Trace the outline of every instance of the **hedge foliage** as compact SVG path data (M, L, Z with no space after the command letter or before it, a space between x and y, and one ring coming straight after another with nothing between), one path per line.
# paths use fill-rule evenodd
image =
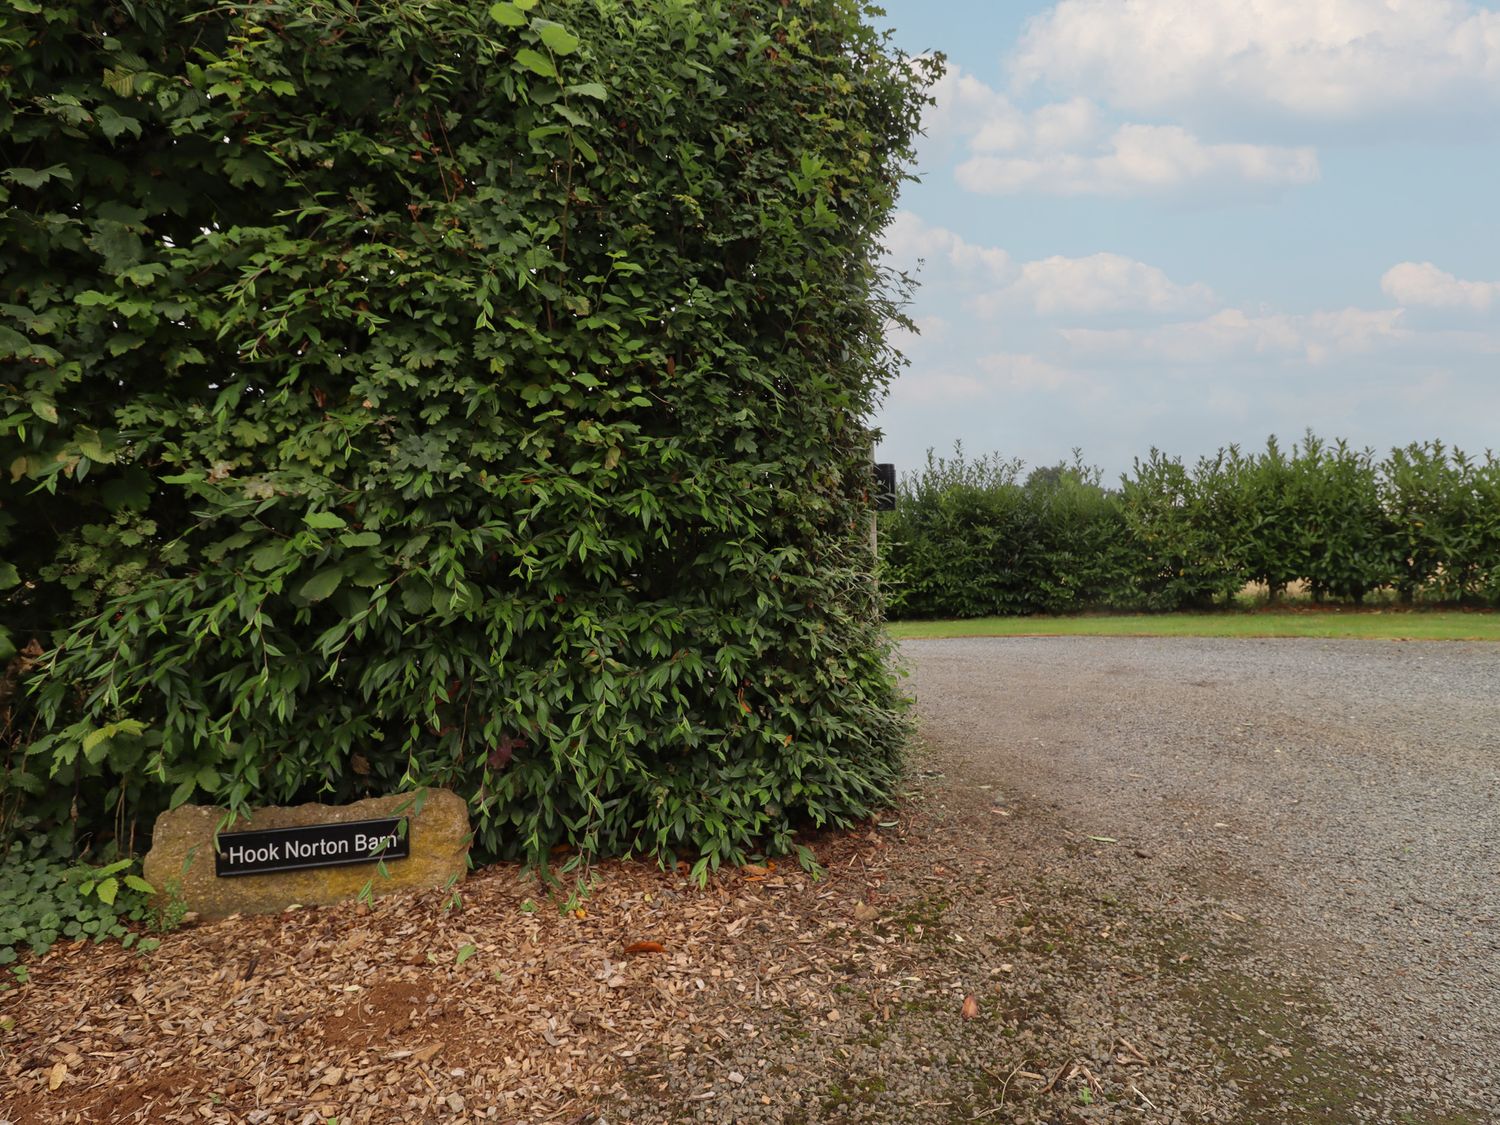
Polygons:
M1401 600L1500 606L1500 460L1489 454L1479 459L1435 441L1394 449L1382 460L1341 440L1330 443L1310 434L1286 451L1272 438L1260 454L1231 448L1191 466L1154 449L1122 476L1118 489L1103 488L1100 474L1078 460L1022 475L1022 465L992 456L935 458L900 482L896 511L881 518L882 580L895 617L958 617L1060 613L1097 609L1164 611L1226 605L1250 583L1261 583L1273 599L1301 582L1316 600L1334 597L1358 602L1382 587L1397 591Z
M82 827L103 832L190 798L243 805L448 784L469 797L482 854L543 856L559 842L592 852L690 853L713 865L766 843L783 848L798 824L843 824L889 795L906 731L868 581L868 417L897 363L882 336L902 287L875 266L936 64L901 57L847 0L271 0L216 6L185 0L26 0L0 16L6 94L0 112L0 433L0 612L14 642L34 644L34 710L13 692L5 793L53 824L74 803Z

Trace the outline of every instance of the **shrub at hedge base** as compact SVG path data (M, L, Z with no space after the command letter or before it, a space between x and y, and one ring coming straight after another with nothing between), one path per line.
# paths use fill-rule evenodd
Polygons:
M868 415L895 368L881 332L896 310L874 263L935 66L900 58L844 0L336 3L98 5L40 0L0 33L10 60L0 295L7 557L18 571L5 619L48 643L37 712L50 729L8 779L42 811L78 797L86 819L200 798L238 805L443 784L469 795L483 852L540 856L562 841L590 852L690 853L713 865L766 842L784 848L798 823L846 824L889 796L906 732L868 579Z

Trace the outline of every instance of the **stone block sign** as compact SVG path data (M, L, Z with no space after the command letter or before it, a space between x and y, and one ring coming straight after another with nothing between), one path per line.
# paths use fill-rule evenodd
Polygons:
M216 849L216 831L224 819L224 809L188 804L159 816L143 867L143 875L160 892L182 899L185 908L208 920L235 914L275 913L293 905L326 905L357 898L367 885L375 895L408 889L441 888L466 875L470 830L467 807L461 797L449 790L429 789L420 794L396 794L339 806L308 804L292 807L263 806L225 829ZM396 829L404 819L405 833Z

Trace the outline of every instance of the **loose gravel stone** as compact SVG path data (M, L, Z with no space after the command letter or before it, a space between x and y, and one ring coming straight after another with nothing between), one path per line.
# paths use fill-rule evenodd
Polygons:
M1492 1119L1491 1101L1500 1081L1500 711L1500 646L1450 643L1144 638L993 638L905 644L926 733L961 769L990 771L1082 832L1115 836L1141 860L1139 879L1160 889L1176 885L1218 898L1224 917L1246 919L1254 967L1306 973L1334 1000L1314 1021L1321 1035L1346 1044L1372 1039L1399 1058L1398 1074L1441 1092L1451 1106Z

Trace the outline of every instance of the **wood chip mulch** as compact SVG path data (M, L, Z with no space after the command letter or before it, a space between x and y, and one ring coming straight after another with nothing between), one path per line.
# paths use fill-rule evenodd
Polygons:
M831 877L820 884L790 863L720 873L704 888L645 864L611 863L599 867L580 911L565 914L534 878L506 865L485 869L463 885L460 907L446 893L394 894L373 902L197 925L164 935L160 948L146 955L111 946L62 946L30 966L31 983L0 997L0 1125L65 1125L108 1122L378 1125L387 1122L582 1122L598 1107L656 1087L674 1058L760 1033L751 1013L789 1007L832 1007L827 950L832 943L847 957L887 940L860 923L877 894L887 850L874 832L824 844Z

